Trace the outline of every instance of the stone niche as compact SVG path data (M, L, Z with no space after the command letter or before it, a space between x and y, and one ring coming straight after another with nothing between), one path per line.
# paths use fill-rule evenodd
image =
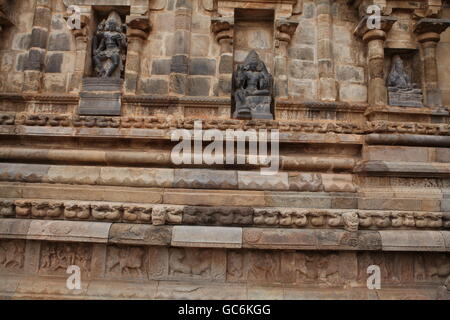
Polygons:
M422 64L420 60L419 50L386 50L385 61L385 66L386 84L388 95L388 103L392 106L415 107L423 107L422 78Z
M233 69L234 71L232 105L232 115L234 118L253 119L273 119L274 110L273 93L273 81L272 74L274 58L274 10L266 9L250 9L236 8L234 16ZM254 82L257 82L257 93L244 92L251 81L246 74L255 76ZM250 72L242 70L247 70L251 64L255 65L256 72L252 71L250 66ZM246 109L242 112L242 106Z
M82 89L80 93L79 115L114 115L119 116L121 113L121 99L127 52L126 22L126 16L130 14L130 6L92 6L92 17L90 35L90 40L88 46L88 58L91 62L86 64L87 70L85 70L85 76L82 81Z

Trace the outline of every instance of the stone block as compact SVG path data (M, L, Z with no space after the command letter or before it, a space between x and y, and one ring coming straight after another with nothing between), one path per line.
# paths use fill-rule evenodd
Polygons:
M64 33L54 33L50 35L49 40L48 47L48 51L70 51L71 49L70 34Z
M214 248L242 248L242 228L232 227L226 227L182 226L174 226L171 246L191 247Z
M46 165L24 164L0 163L0 180L4 181L25 182L44 182L47 180L47 176L50 166Z
M195 169L175 169L174 183L174 187L181 188L191 188L214 189L238 189L238 176L236 171L215 170Z
M171 63L172 63L171 59L154 59L152 63L152 74L155 75L166 75L170 74L171 68Z
M436 161L439 162L450 163L450 149L448 148L437 148L435 149L436 155Z
M351 65L338 65L337 68L336 72L336 76L339 81L360 82L364 82L364 68L360 67L356 67Z
M196 57L204 57L208 56L209 52L210 38L208 35L202 35L194 34L192 35L191 44L191 56Z
M45 68L45 72L48 73L59 73L61 72L61 68L63 61L63 54L59 53L54 53L56 54L51 54L47 55L46 59Z
M289 68L290 72L290 76L297 79L310 79L312 80L317 78L317 68L315 63L313 62L304 61L300 60L290 60Z
M231 74L233 71L233 56L230 54L223 54L222 56L221 54L219 65L219 73L224 74Z
M290 47L288 50L288 56L292 59L303 60L310 61L314 61L314 48L312 47Z
M109 243L129 245L163 246L170 245L172 237L172 227L166 226L158 226L134 224L114 223L111 227L109 234Z
M342 83L340 87L340 92L339 90L340 97L342 101L355 102L367 102L367 88L365 85L351 84Z
M44 52L38 49L31 49L28 55L28 59L25 65L25 70L41 71L44 61Z
M152 78L150 79L142 79L140 89L144 94L152 94L167 95L169 92L169 84L167 80L163 79L160 79Z
M172 93L183 95L185 95L186 94L187 76L183 74L171 74L170 77L170 81L169 86L171 94Z
M238 171L238 177L239 189L250 190L289 190L288 174L285 172L278 173L274 175L263 175L259 172L254 172Z
M307 173L293 172L289 172L289 190L292 191L309 191L307 192L323 191L322 176L318 173Z
M216 60L214 59L200 58L194 58L190 60L189 69L189 74L192 75L209 75L211 76L216 74Z
M175 55L172 57L171 64L171 70L170 68L171 73L178 73L187 74L188 72L189 63L188 58L186 55Z
M414 230L382 230L378 232L381 234L382 247L382 251L446 251L446 250L443 234L439 231L428 231L422 230L418 231Z
M323 193L314 193L282 192L275 192L266 192L265 195L266 201L266 205L271 206L287 207L310 208L331 208L331 198Z
M271 249L298 250L314 250L317 246L317 238L314 230L305 230L265 228L243 228L243 247L246 248Z
M48 183L71 184L85 184L92 185L96 184L100 179L101 167L77 166L51 166L48 170Z
M325 192L356 192L356 188L353 182L353 176L350 174L322 174L322 181L324 188Z
M38 48L45 49L47 46L48 31L44 29L37 28L33 28L31 35L31 39L30 46L32 48Z
M109 94L102 93L84 92L80 92L80 103L78 111L79 115L106 115L117 116L121 114L121 93L107 93Z
M201 77L188 77L187 86L188 95L191 96L209 96L210 93L211 81L209 78Z
M149 187L172 187L174 179L174 169L159 169L137 168L115 167L102 167L100 170L100 177L96 184L115 186Z
M26 219L8 219L2 218L0 221L0 239L26 239L31 221L32 220Z
M442 237L443 235L445 245L446 247L446 251L450 251L450 231L441 231Z
M107 243L111 223L99 222L64 221L54 221L32 220L30 224L27 239L34 240L56 241L73 242L105 243Z
M265 206L265 199L264 192L258 191L236 191L220 190L215 191L211 190L205 190L201 192L194 190L169 190L165 189L163 197L163 203L171 204L175 204L211 206Z
M363 156L364 160L398 161L419 162L425 162L429 161L429 149L422 147L413 147L391 146L366 146L363 150Z

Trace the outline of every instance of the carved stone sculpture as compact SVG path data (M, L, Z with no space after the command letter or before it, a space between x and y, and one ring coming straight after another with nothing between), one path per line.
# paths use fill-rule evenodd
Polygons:
M233 94L232 98L234 102L234 112L233 117L241 119L274 119L271 112L273 79L269 73L264 63L259 57L256 51L252 50L246 58L243 64L238 65L233 77Z
M93 61L97 77L107 78L112 77L120 77L120 75L124 65L124 57L127 45L126 35L125 35L121 19L117 12L113 11L109 14L107 19L102 21L98 26L93 42Z
M394 55L392 59L392 66L388 78L389 104L395 106L406 106L419 107L423 106L422 103L422 92L418 85L411 82L410 76L406 73L402 58L398 55Z

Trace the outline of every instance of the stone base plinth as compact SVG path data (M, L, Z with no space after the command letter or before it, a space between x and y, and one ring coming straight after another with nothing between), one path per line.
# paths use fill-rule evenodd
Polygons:
M118 78L85 78L83 81L83 88L80 94L79 115L107 115L116 116L121 114L121 93L123 80Z
M388 90L389 101L389 105L394 106L418 107L423 107L422 101L423 97L422 93L420 89L404 90L401 89L393 90L390 87Z

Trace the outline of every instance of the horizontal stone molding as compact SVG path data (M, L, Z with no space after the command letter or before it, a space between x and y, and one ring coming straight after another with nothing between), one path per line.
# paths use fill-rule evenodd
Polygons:
M369 160L365 161L362 161L355 166L354 171L355 173L381 176L388 176L421 177L425 177L429 178L436 177L443 177L447 178L450 177L450 164L437 162L408 162L406 161L402 162L374 160Z
M0 160L7 162L16 161L22 163L33 163L37 162L42 163L59 163L84 164L121 165L134 165L151 166L156 165L170 167L174 166L171 160L170 149L163 150L157 149L150 151L138 151L134 150L124 151L114 150L70 149L59 149L53 148L49 149L30 147L0 146ZM353 171L356 161L355 159L349 157L307 156L288 156L280 155L280 168L288 170L302 170L325 171L329 172L334 170L345 171ZM258 168L262 166L253 164L251 167ZM249 158L246 156L245 162L249 165ZM205 167L214 167L214 165L205 165ZM183 167L182 164L176 167ZM299 172L297 175L303 175Z
M219 189L259 190L314 191L341 192L357 192L352 180L352 174L334 174L324 173L308 174L296 173L289 176L287 172L280 172L275 175L265 176L258 171L215 170L203 169L184 169L117 167L46 165L37 164L0 163L0 181L60 184L93 185L134 187L161 188ZM102 155L94 153L90 154L95 158Z
M237 249L242 248L292 250L334 250L387 251L450 252L449 240L450 231L412 230L383 230L379 231L369 230L349 231L334 229L306 229L227 227L205 226L156 226L99 222L34 220L14 219L0 219L0 239L16 239L37 240L57 242L104 243L127 245L158 246L208 248L222 248Z
M75 242L108 243L109 231L111 223L92 222L72 221L24 220L20 219L0 219L0 238L10 238L13 236L17 239L37 240Z
M224 130L229 129L240 130L277 129L282 133L319 133L324 134L329 133L355 135L362 135L375 136L372 134L388 134L397 140L403 135L407 136L416 135L420 141L420 136L450 136L450 125L445 123L407 122L398 122L381 120L367 121L362 125L356 122L326 121L298 121L276 120L247 120L225 119L177 119L164 117L137 117L127 116L119 117L97 116L72 116L68 115L19 113L3 112L0 116L0 125L7 126L15 126L20 134L22 126L27 127L43 127L42 133L46 132L56 134L58 127L66 128L65 132L75 135L82 133L79 128L116 129L107 131L110 135L120 136L126 134L131 137L139 133L147 133L150 137L157 132L159 137L167 139L171 138L165 131L172 129L182 129L193 130L195 121L202 121L203 130L212 129ZM97 130L96 134L102 134L102 130ZM71 131L70 128L77 128L78 131ZM51 126L53 130L43 130ZM22 128L23 133L27 132L26 128ZM157 130L152 133L147 129ZM128 129L122 132L118 129ZM194 107L201 107L193 104Z
M222 206L199 206L160 204L130 203L95 201L56 200L32 199L0 199L0 217L7 218L21 218L62 220L101 221L161 225L175 225L250 226L292 228L320 228L343 229L350 231L361 229L375 230L380 229L395 229L399 230L412 229L428 230L433 229L450 229L450 212L408 211L368 210L352 209L310 209L290 207L256 207ZM15 230L10 230L13 235Z
M172 246L189 247L223 248L241 248L242 244L242 228L232 227L214 227L192 226L173 226L173 234L171 244Z

